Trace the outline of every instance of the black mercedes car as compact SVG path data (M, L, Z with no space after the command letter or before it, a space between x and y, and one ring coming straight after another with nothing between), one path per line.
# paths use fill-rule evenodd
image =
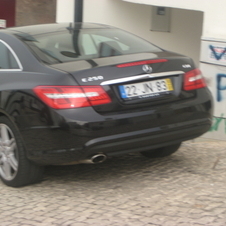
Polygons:
M0 30L0 177L6 185L17 187L40 181L45 165L62 165L84 163L100 163L113 156L134 152L139 152L145 156L150 158L167 156L177 151L183 141L195 138L208 131L211 125L213 105L212 98L201 73L190 58L171 52L166 51L136 36L116 28L105 25L80 23L63 23L10 28Z

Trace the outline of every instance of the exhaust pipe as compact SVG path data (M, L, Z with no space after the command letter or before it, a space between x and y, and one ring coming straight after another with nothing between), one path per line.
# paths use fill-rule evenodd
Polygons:
M104 162L107 158L108 157L104 154L95 154L97 155L93 155L91 158L77 161L72 162L64 164L61 165L67 165L82 164L80 163L87 164L95 164Z
M92 156L91 160L93 164L94 163L95 164L96 163L100 163L104 162L107 158L107 156L103 154L99 154Z
M103 154L97 154L93 156L89 159L87 159L79 161L79 163L82 163L95 164L104 162L107 158L107 156Z

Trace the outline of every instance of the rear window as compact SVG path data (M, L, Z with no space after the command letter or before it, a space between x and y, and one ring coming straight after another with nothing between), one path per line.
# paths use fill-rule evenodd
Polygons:
M35 53L43 62L50 64L60 63L72 61L83 60L89 60L99 58L115 56L132 54L144 52L159 52L163 50L138 37L131 34L118 29L82 29L80 30L72 30L61 32L52 33L43 35L37 35L33 37L27 36L20 37Z

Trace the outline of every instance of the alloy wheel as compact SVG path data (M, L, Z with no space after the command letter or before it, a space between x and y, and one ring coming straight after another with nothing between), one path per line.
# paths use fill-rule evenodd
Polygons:
M16 175L18 171L18 161L17 146L14 135L10 128L6 125L4 124L0 124L0 174L2 178L9 181L13 179Z

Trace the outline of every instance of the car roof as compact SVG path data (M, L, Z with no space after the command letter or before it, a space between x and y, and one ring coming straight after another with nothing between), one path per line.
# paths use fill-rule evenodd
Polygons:
M100 29L113 28L112 26L94 23L54 23L52 24L45 24L35 25L16 27L8 28L0 30L0 32L7 33L15 34L18 33L25 33L32 36L50 33L55 32L61 32L65 30L69 30L74 31L72 30L87 29Z

